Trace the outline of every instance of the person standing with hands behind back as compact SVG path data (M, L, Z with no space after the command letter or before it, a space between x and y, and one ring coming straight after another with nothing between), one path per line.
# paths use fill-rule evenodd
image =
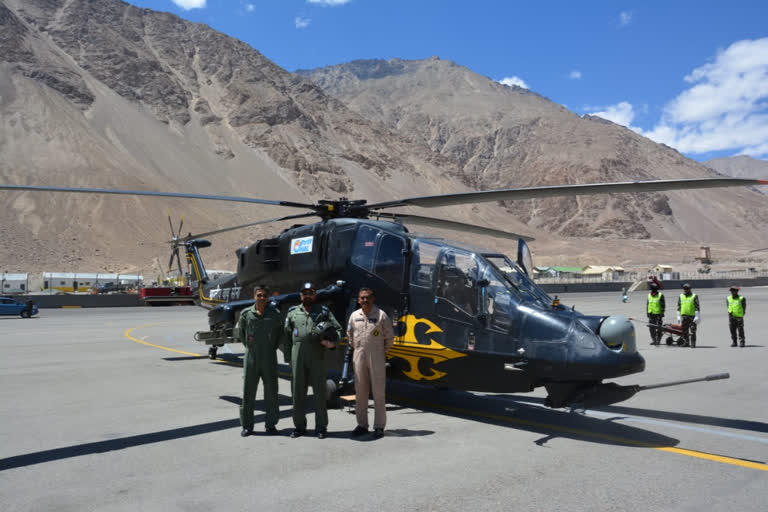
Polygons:
M347 331L349 343L354 349L353 355L356 395L355 401L357 426L352 433L353 437L357 437L368 432L368 397L372 389L375 409L374 422L375 438L382 438L386 424L386 401L385 397L386 379L386 353L394 344L394 334L392 322L386 313L375 306L375 294L369 287L359 289L358 300L361 308L353 312L349 319Z

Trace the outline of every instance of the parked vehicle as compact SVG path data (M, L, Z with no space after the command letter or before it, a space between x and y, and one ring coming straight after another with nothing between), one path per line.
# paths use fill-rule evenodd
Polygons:
M0 315L19 315L23 318L30 318L33 316L38 314L38 305L31 300L23 302L11 297L0 297Z

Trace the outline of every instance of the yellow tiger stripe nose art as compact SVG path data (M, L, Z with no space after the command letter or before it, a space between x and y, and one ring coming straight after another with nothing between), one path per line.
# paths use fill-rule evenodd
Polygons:
M424 334L443 332L439 327L428 319L418 318L413 315L405 315L398 320L406 325L405 335L396 337L394 345L387 353L388 358L397 357L404 359L409 363L409 370L403 373L413 381L426 380L435 380L443 377L447 373L433 369L429 375L423 374L419 369L418 363L421 358L431 359L434 364L451 359L466 357L465 354L449 349L439 344L433 339L429 337L429 343L419 343L416 334L416 325L425 324L428 328Z

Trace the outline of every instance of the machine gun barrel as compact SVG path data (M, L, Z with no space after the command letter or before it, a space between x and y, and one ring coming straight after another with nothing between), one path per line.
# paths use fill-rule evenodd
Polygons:
M728 372L724 373L715 374L700 378L690 379L657 384L644 386L638 386L638 391L674 386L691 383L719 380L731 378Z

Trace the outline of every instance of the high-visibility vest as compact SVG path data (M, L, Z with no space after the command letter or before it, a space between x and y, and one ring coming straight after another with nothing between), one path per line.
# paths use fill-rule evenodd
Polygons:
M662 293L657 293L656 295L650 294L648 296L648 301L647 312L651 314L655 314L657 315L662 313L661 303Z
M696 294L692 294L689 296L682 294L680 296L680 314L686 316L695 316L696 311L695 304Z
M735 298L730 294L727 298L728 307L728 311L732 316L736 318L740 318L744 317L744 296L739 296Z

